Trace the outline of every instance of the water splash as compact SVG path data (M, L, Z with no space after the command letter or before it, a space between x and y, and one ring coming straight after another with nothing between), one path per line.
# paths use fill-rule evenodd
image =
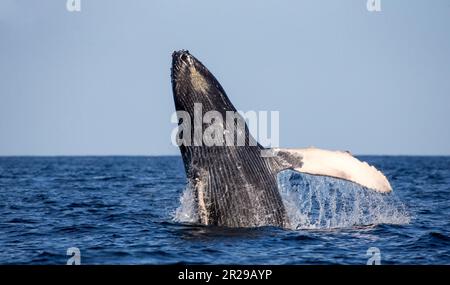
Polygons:
M176 222L185 223L191 223L193 224L198 222L198 215L197 200L195 195L194 188L191 183L188 183L182 194L180 198L180 206L176 210L173 216L173 220Z
M406 224L410 222L410 217L405 206L394 193L384 194L370 190L351 182L330 177L310 175L288 170L280 173L277 178L280 191L290 224L289 229L319 229L348 228L358 226L384 224ZM194 189L192 185L188 183L180 198L180 205L176 210L173 216L175 222L194 224L198 222L198 208Z
M351 182L330 177L310 175L288 170L281 172L278 176L279 189L284 203L290 224L290 229L320 229L343 228L366 225L387 224L406 224L410 222L410 217L405 206L397 197L394 192L389 194L383 194L370 190Z

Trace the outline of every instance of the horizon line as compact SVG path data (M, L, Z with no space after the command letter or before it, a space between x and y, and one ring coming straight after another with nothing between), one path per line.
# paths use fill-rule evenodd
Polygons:
M0 158L11 157L181 157L181 154L0 154ZM449 157L450 154L355 154L351 153L352 156L383 156L404 157Z

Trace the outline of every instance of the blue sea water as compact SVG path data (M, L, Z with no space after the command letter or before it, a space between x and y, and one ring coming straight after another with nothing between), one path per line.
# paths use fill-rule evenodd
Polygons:
M206 227L189 223L195 216L195 206L190 195L180 157L0 157L0 264L65 264L68 259L67 248L79 247L82 264L171 264L175 263L210 264L365 264L371 256L366 253L371 246L379 249L381 264L450 264L450 157L422 157L366 156L361 158L384 172L395 190L391 195L376 194L346 181L314 176L302 175L289 171L284 172L279 176L280 189L292 226L286 229L271 227L240 229Z

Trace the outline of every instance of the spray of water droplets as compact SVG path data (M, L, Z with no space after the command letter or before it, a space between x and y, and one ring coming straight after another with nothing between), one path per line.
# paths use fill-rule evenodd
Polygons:
M174 214L173 220L176 222L185 223L189 223L193 224L198 222L198 215L197 200L195 196L194 188L191 183L188 183L180 198L180 206L176 210Z
M348 228L358 226L384 224L406 224L410 222L410 217L405 206L394 193L383 194L370 190L351 182L330 177L310 175L288 170L280 173L277 178L280 192L289 222L289 228L294 230L317 229ZM182 223L198 223L197 202L192 185L188 184L180 198L180 205L174 213L174 221Z
M279 188L286 210L290 224L290 229L316 229L347 228L357 226L383 224L407 224L411 220L405 206L397 197L395 193L383 194L370 190L351 182L330 177L310 175L288 170L280 173L278 179Z

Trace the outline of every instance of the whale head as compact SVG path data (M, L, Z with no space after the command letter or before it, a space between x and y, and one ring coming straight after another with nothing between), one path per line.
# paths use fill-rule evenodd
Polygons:
M202 133L195 132L197 123L201 124L200 129L205 130L214 123L221 126L221 131L216 132L215 135L220 136L220 141L224 143L228 134L228 141L232 141L233 145L239 144L244 145L260 146L250 133L245 120L232 104L221 85L212 73L196 58L186 50L174 51L172 57L171 79L175 106L179 120L179 125L183 122L189 121L191 127L184 131L183 134L190 132L190 141L203 141ZM180 146L183 155L186 150L185 145ZM179 112L187 113L189 115L180 117Z
M194 103L201 104L204 112L212 111L213 110L223 113L226 111L234 111L236 110L227 96L224 90L218 81L210 71L197 59L186 50L174 51L172 57L171 79L176 111L186 111L192 116L194 113Z

